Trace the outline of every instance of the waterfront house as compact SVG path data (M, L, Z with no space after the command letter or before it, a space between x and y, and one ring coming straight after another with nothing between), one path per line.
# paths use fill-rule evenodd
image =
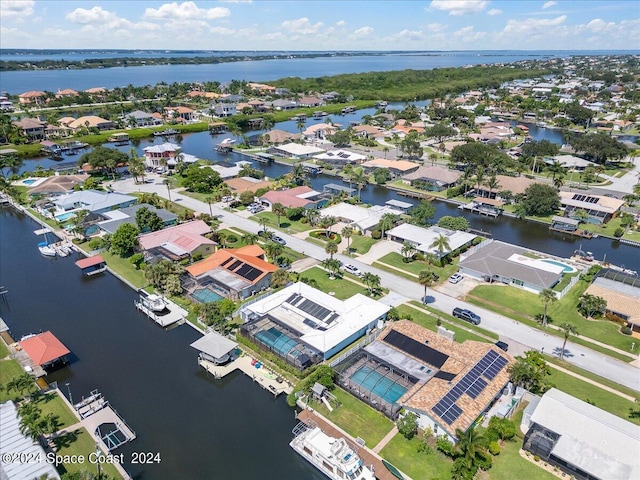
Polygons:
M342 387L391 418L396 419L400 408L416 414L419 428L432 430L437 437L444 436L451 441L457 441L456 430L467 431L478 419L487 414L493 405L502 398L504 388L509 382L508 366L514 360L492 344L469 340L459 343L452 341L452 333L441 329L435 333L406 319L388 324L373 342L339 364L335 368L339 375L338 382ZM376 388L380 379L385 381L385 389Z
M334 124L323 123L319 123L310 126L302 132L303 135L306 140L325 140L332 135L338 130L338 126Z
M184 268L191 280L183 283L192 298L203 303L203 290L208 290L235 301L243 300L256 293L266 289L270 286L272 273L276 271L279 267L266 261L264 249L257 245L249 245L236 249L221 249L205 259Z
M640 471L640 429L630 422L553 387L540 397L535 397L525 409L520 427L521 431L526 431L523 448L542 460L550 464L572 478L583 480L600 479L632 480L637 478Z
M215 103L212 107L216 116L219 117L227 117L232 116L237 114L236 103Z
M279 203L288 208L295 208L302 207L306 209L316 209L321 208L328 203L328 199L320 192L318 192L307 186L300 186L286 190L275 190L269 191L260 197L260 201L270 207L277 203Z
M496 178L498 182L497 188L491 190L484 185L474 185L474 191L477 196L489 199L500 198L499 192L508 191L513 195L524 194L528 187L536 183L542 183L534 179L530 179L523 176L513 177L515 176L497 175Z
M367 157L361 154L342 149L338 149L336 150L332 150L324 151L320 154L314 155L314 159L323 163L339 167L343 167L348 164L357 164L363 162Z
M103 87L94 87L84 90L84 92L88 94L90 96L95 99L103 99L107 93L107 90Z
M276 89L276 87L270 85L251 82L249 82L248 85L252 90L256 91L261 94L271 94L275 93Z
M298 108L299 106L297 101L289 99L278 99L271 102L272 109L280 111L283 110L289 110Z
M191 122L197 120L197 115L194 109L182 106L178 106L176 107L164 107L165 116L181 122Z
M162 228L177 224L177 216L173 213L169 211L149 204L142 203L132 205L128 207L107 211L100 214L101 220L96 222L97 227L102 231L109 234L115 233L121 224L128 223L137 226L136 219L136 214L140 209L144 208L158 215L162 221ZM149 230L144 230L140 233L145 233Z
M463 247L470 246L476 235L461 231L456 231L434 226L425 228L410 224L405 223L397 226L386 232L386 235L389 240L401 243L407 242L415 247L421 253L434 255L438 258L443 258L453 251ZM441 252L436 248L431 246L440 236L444 236L449 243L450 249Z
M402 176L402 182L422 190L433 191L441 191L455 186L462 174L458 171L438 166L425 167L421 166L413 172Z
M31 359L35 364L45 369L51 368L63 364L67 362L67 356L71 353L67 347L49 330L39 334L23 338L19 343L20 347Z
M524 248L498 241L486 241L468 255L462 255L459 264L459 269L461 273L486 282L498 282L518 287L536 294L547 288L551 288L559 282L566 268L558 262L551 263L542 258L532 257L530 251Z
M80 174L60 175L56 174L56 175L48 177L28 190L29 195L44 194L62 194L71 192L78 186L82 185L90 176L86 174ZM77 163L73 161L72 169L77 171ZM59 167L62 164L58 163Z
M325 104L325 101L321 98L314 96L304 96L298 99L298 105L301 107L317 107Z
M323 217L332 217L336 218L338 222L343 222L356 229L365 235L376 229L380 221L385 214L390 214L399 217L403 214L403 211L387 206L375 205L371 207L367 207L341 202L322 209L321 213Z
M136 110L127 114L122 118L129 124L132 124L139 128L141 127L156 126L162 125L162 121L154 117L149 113L138 110Z
M554 162L558 162L569 171L577 172L581 172L585 171L589 167L593 167L597 165L595 163L585 159L571 155L557 155L555 156L544 157L543 161L547 164L553 164Z
M42 106L45 102L47 94L42 91L30 91L19 94L18 97L20 105L31 106L33 105L38 106Z
M19 129L21 135L30 140L41 140L45 138L45 132L46 122L42 121L37 118L24 118L17 121L12 122L15 127Z
M99 130L104 130L113 129L115 126L112 121L93 115L79 117L68 124L69 128L76 132L82 129L83 127L88 129L95 128Z
M140 235L138 241L141 251L148 255L146 257L155 257L166 258L175 261L191 257L196 254L200 254L204 256L211 254L215 250L216 242L204 236L206 234L211 232L211 227L201 220L195 220L193 221L173 226L160 230Z
M273 186L274 182L258 179L251 177L240 177L236 178L231 178L224 181L229 187L233 191L237 193L241 193L247 191L255 192L259 190L264 188L268 189Z
M392 177L396 177L408 174L418 170L420 164L404 160L392 160L381 158L376 158L362 163L365 173L371 174L378 168L388 168Z
M579 193L567 192L559 192L561 204L567 217L574 218L578 210L584 210L588 214L587 223L602 224L608 222L610 219L615 217L625 203L624 201L617 198Z
M296 134L277 129L275 129L264 133L262 136L263 141L264 141L271 145L278 145L299 140L302 134Z
M385 134L382 128L370 125L359 125L352 127L352 130L355 135L362 138L377 138L384 137Z
M145 158L145 162L147 167L155 168L167 165L169 160L174 158L179 153L181 149L180 145L168 142L162 143L163 144L148 146L143 149Z
M241 327L241 332L262 347L298 368L303 369L328 359L358 339L377 327L378 323L385 320L389 306L359 293L345 300L341 300L301 282L297 282L252 303L245 304L240 311L240 316L244 323Z
M74 97L78 96L78 92L72 89L66 89L62 90L58 90L54 96L58 99Z
M617 318L626 321L629 326L636 332L640 332L640 282L637 275L610 269L602 269L598 275L584 293L600 297L606 300L606 305L605 314L610 318Z
M231 166L227 166L216 164L210 164L203 167L204 168L209 168L214 171L218 173L220 177L224 180L237 177L242 169L246 166L251 166L251 162L244 160L236 162Z
M108 211L131 206L137 202L137 198L133 196L112 192L105 192L94 190L84 190L80 191L76 191L51 199L55 209L53 217L69 212L79 210L87 210L91 213L102 213Z
M320 153L324 152L324 150L320 148L296 143L288 143L281 145L273 145L267 149L267 153L278 156L288 158L303 159L310 158Z

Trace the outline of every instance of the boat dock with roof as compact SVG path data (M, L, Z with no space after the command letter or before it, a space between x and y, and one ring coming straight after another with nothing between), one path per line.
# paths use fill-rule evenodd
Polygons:
M185 322L188 312L180 306L163 296L153 294L149 294L141 290L139 300L134 302L136 308L162 327L168 327L175 324L181 324Z

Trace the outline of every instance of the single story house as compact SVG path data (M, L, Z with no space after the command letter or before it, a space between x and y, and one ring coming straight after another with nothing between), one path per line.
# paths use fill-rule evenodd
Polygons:
M304 96L298 99L298 105L301 107L315 107L320 106L325 104L324 100L318 97L314 96Z
M380 321L384 321L390 307L359 293L344 301L301 282L297 282L257 301L243 306L239 314L245 323L240 327L243 334L298 368L305 368L328 359L347 346L377 327Z
M202 168L209 168L217 172L223 180L237 177L242 169L245 165L251 166L251 162L247 161L238 161L232 166L227 166L215 164L206 165Z
M279 145L284 143L291 142L295 141L299 139L301 135L276 129L274 129L262 134L263 141L268 143L272 145Z
M69 175L54 175L45 179L32 188L29 188L28 192L30 195L41 194L61 194L71 192L78 185L82 185L90 176L86 174L73 174ZM77 170L77 165L74 161L73 164Z
M269 191L260 197L260 201L270 207L275 203L279 203L289 208L293 208L302 207L306 209L320 208L327 204L328 200L322 193L318 192L307 186L301 186L285 190L275 190Z
M123 119L130 124L134 123L136 127L142 127L155 126L162 125L162 121L154 117L149 113L138 110L136 110L128 114L124 115Z
M640 331L640 283L637 276L628 274L621 272L605 269L600 272L599 275L587 289L585 293L603 298L607 301L606 312L621 318L628 322L635 331Z
M105 219L96 223L99 229L109 234L113 234L123 223L128 223L136 226L136 214L140 209L145 208L152 212L156 213L161 219L163 223L163 228L177 224L177 216L173 213L167 210L159 208L149 204L142 203L123 208L116 210L112 210L101 213L101 217Z
M402 182L417 188L430 191L441 191L453 187L457 183L461 176L461 172L438 166L425 167L420 165L416 170L411 173L402 176Z
M505 387L509 382L508 366L513 362L512 358L492 344L469 340L462 343L453 342L449 337L431 331L408 320L389 323L377 339L355 355L335 367L339 375L338 383L370 405L395 420L400 407L416 414L419 427L423 429L431 428L436 436L445 436L451 441L457 441L456 430L467 431L501 397ZM370 379L384 378L387 386L383 394Z
M586 170L586 168L595 166L595 163L585 159L571 155L557 155L555 156L544 157L543 161L547 164L551 164L555 162L559 162L564 167L568 169L569 171L582 172Z
M289 110L294 109L300 107L297 101L289 99L277 99L271 103L273 110Z
M257 245L248 245L237 249L221 249L205 259L188 266L185 270L193 280L194 284L190 289L192 297L199 302L202 294L202 289L208 289L234 301L243 300L256 293L266 289L270 286L272 273L279 267L264 260L265 254L263 249Z
M267 153L287 158L305 159L310 158L320 153L324 152L324 150L320 148L296 143L289 143L281 145L275 145L268 148Z
M584 210L588 214L587 223L602 224L615 217L626 201L617 198L587 194L585 193L577 193L561 191L559 192L561 204L565 211L565 216L573 218L578 210Z
M630 422L552 387L537 401L532 401L525 410L520 428L526 432L523 448L564 472L571 477L582 480L636 480L640 474L640 428Z
M496 178L498 182L498 187L490 190L489 188L483 185L476 185L474 189L477 195L481 197L494 198L499 197L499 192L505 191L509 191L512 195L523 194L530 185L541 182L521 176L517 177L504 175L497 175Z
M364 155L346 150L339 149L337 150L329 150L314 156L313 158L318 161L332 165L343 166L347 164L358 164L367 159L366 155Z
M233 191L237 193L241 193L247 191L255 192L263 188L271 188L274 182L258 179L251 177L241 177L237 178L230 178L224 181L229 187Z
M138 241L141 251L163 256L172 260L186 258L199 253L205 256L211 254L215 250L216 242L203 236L211 231L211 227L201 220L193 221L170 227L154 232L143 234L138 237Z
M551 288L559 282L564 272L565 267L544 261L544 259L533 258L527 255L530 251L521 247L498 241L484 241L477 250L468 255L462 255L459 264L460 272L475 278L490 282L499 282L512 285L534 293L538 293L547 288Z
M33 362L43 368L49 368L66 362L66 357L71 353L67 347L50 331L46 331L42 333L24 338L18 343L23 351L26 352Z
M325 208L321 211L322 217L334 217L340 222L346 223L355 228L363 233L367 233L373 230L375 230L381 219L386 214L390 214L398 216L403 215L403 211L386 206L373 206L369 208L358 205L354 205L342 202Z
M100 130L105 130L112 129L115 127L114 123L109 120L93 115L79 117L67 125L71 130L78 131L83 128L96 128Z
M401 243L408 242L412 245L419 251L425 254L431 254L436 255L440 259L455 250L462 247L471 245L476 235L465 232L446 229L441 227L433 226L425 228L405 223L386 231L387 239ZM440 236L444 236L447 240L450 248L440 253L437 248L431 246Z
M392 160L380 158L370 160L361 164L367 174L371 174L378 168L388 168L393 178L396 177L408 174L417 170L421 166L416 163L404 160Z
M384 130L380 127L369 125L358 125L351 128L354 134L362 138L376 138L385 136Z
M302 132L304 137L307 139L318 140L325 140L332 135L338 130L338 126L334 124L323 123L319 123L310 126Z
M91 213L102 213L108 211L131 206L137 202L137 198L133 196L112 192L105 192L94 190L84 190L80 191L76 191L54 198L52 201L56 209L53 214L54 217L60 214L77 210L87 210Z

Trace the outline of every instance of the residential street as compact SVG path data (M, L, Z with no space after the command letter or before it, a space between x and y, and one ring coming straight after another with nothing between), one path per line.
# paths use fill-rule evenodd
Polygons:
M514 341L549 354L558 354L562 345L562 339L537 330L495 313L482 309L430 289L428 289L428 300L430 305L444 312L450 313L454 307L470 308L482 317L482 327L498 333L502 339L509 343ZM630 388L640 391L640 377L638 369L631 365L569 341L566 348L565 359L574 365ZM425 289L419 284L363 263L356 258L350 258L343 255L335 255L341 261L355 265L362 271L375 273L380 276L382 285L410 299L421 300ZM168 198L168 192L160 177L152 177L155 183L135 184L132 178L113 183L112 188L120 193L153 192L164 198ZM255 233L262 228L257 223L212 205L213 215L220 215L224 225ZM277 234L285 239L289 247L321 261L328 256L322 247L281 232ZM175 191L171 191L172 200L198 212L209 213L209 205Z

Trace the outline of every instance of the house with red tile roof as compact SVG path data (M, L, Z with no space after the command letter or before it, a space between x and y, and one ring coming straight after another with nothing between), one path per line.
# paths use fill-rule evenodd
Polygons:
M167 116L175 119L176 120L181 120L187 122L195 120L197 115L194 109L182 106L178 106L176 107L165 107L164 111Z
M27 353L34 363L44 368L48 368L66 361L66 356L71 353L69 349L49 331L44 332L24 339L19 342L21 349Z
M58 98L73 97L78 95L78 92L72 89L65 89L63 90L58 90L55 95L57 99Z
M288 208L295 208L302 207L306 209L317 209L323 207L329 200L320 193L307 186L300 186L286 190L275 190L267 192L260 197L260 201L266 204L270 207L277 203L281 204Z
M42 91L29 91L18 95L20 105L41 105L45 103L46 93Z
M264 249L257 245L248 245L237 249L221 249L207 258L189 266L185 269L194 282L193 286L190 290L190 295L197 301L208 297L203 295L203 288L233 300L242 300L269 287L271 282L271 276L279 267L266 261Z
M178 260L198 254L205 256L211 254L215 250L216 242L203 236L211 231L211 227L201 220L193 221L170 227L161 230L140 235L138 239L139 246L142 251L150 254L167 258L171 260Z

